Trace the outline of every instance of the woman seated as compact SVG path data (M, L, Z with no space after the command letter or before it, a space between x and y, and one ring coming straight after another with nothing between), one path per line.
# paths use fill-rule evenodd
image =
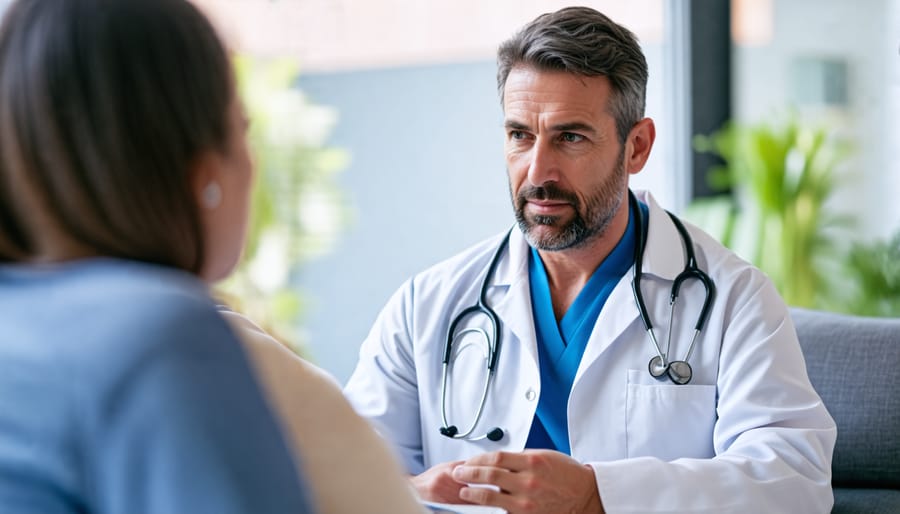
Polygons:
M211 299L207 285L230 274L243 247L252 170L245 141L246 119L237 96L227 53L209 22L185 0L19 0L9 8L0 27L0 478L0 511L29 513L189 513L415 512L420 511L393 459L370 428L354 414L334 385L264 335L240 340ZM330 465L324 451L340 463ZM246 328L247 321L228 313Z

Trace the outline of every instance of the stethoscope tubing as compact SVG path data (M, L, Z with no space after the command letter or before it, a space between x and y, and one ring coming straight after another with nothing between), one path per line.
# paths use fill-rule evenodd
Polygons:
M475 429L483 413L491 380L489 379L493 372L488 366L488 377L484 382L484 384L478 410L472 423L467 430L461 433L455 433L450 436L454 438L467 438ZM450 367L453 363L445 361L442 365L442 384L441 388L442 392L441 405L442 403L441 415L444 428L450 426L447 420L446 409L446 402L447 382ZM487 332L480 328L469 328L460 332L460 337L467 333L477 333L489 341Z
M501 341L500 322L498 315L487 303L487 291L491 278L494 274L501 255L507 249L512 227L507 233L496 250L486 271L476 304L465 309L453 319L449 328L442 361L441 398L441 413L443 425L440 432L445 436L458 439L480 440L488 437L487 435L474 438L469 437L475 429L483 413L486 403L486 398L497 367ZM452 352L454 341L466 334L474 332L478 333L484 337L488 347L487 372L478 409L472 423L466 431L460 433L457 427L448 423L446 408L447 383L452 360ZM456 333L457 326L465 319L473 314L483 314L488 318L492 337L488 337L488 332L480 328L470 328Z

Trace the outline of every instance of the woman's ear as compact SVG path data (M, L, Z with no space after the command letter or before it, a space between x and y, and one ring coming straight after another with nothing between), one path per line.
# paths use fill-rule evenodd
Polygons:
M222 198L222 187L218 177L220 168L219 160L215 152L209 151L205 151L195 158L190 168L192 189L197 205L207 210L213 210L221 204Z
M635 174L641 171L649 157L655 138L655 124L651 118L644 118L633 126L627 138L624 159L624 164L626 171L630 174Z

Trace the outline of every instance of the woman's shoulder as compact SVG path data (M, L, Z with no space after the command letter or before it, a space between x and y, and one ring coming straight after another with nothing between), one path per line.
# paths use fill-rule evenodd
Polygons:
M84 456L97 473L103 473L111 459L125 458L158 449L166 444L187 445L196 430L219 430L221 438L240 431L266 430L265 411L242 349L206 293L203 285L189 275L157 267L107 260L52 267L0 266L0 322L5 328L0 334L0 360L10 367L0 378L0 405L8 406L0 416L0 425L9 420L15 426L27 427L30 439L44 441L47 448L56 448L56 458L39 451L33 461L72 470L88 464L58 460ZM228 423L229 433L217 419L229 408L240 412L236 419L256 420L257 425ZM136 427L150 427L139 445L127 444ZM71 491L79 491L81 478L74 474L62 477ZM285 451L283 444L266 457ZM278 435L270 429L265 436ZM59 453L61 447L74 449Z
M372 499L377 497L381 511L401 514L422 512L402 476L400 465L385 443L353 409L344 397L338 384L327 372L303 360L244 316L224 310L223 315L245 346L268 399L278 416L291 447L302 461L316 501L323 512L362 512L371 509Z
M130 261L111 259L97 259L74 266L61 272L57 283L50 281L49 286L57 286L64 291L69 291L73 300L85 303L103 303L119 306L127 310L130 306L137 305L143 307L142 311L152 308L162 310L173 310L193 304L201 304L209 308L214 307L206 285L195 276L184 271L168 267Z
M0 304L8 306L0 316L8 330L0 338L0 347L24 346L15 342L27 342L28 351L55 357L47 361L62 363L74 373L84 366L112 371L114 367L127 367L130 361L145 358L148 353L173 352L190 352L192 347L208 343L212 339L221 340L230 334L204 284L190 274L164 267L113 259L92 259L53 267L23 266L0 266Z
M163 266L125 260L105 258L96 258L51 265L10 265L0 266L0 298L5 297L24 308L38 308L41 312L95 310L101 308L128 310L132 307L166 307L167 305L210 301L206 288L200 280L186 272Z
M302 403L312 398L333 397L343 398L338 382L330 374L300 357L284 343L269 334L246 316L219 306L220 314L242 343L250 359L263 377L265 382L277 384L279 389L294 388L296 393L303 392L303 396L295 397L293 401Z

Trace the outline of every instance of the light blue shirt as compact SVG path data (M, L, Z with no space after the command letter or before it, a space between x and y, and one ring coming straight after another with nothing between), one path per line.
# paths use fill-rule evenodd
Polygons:
M110 259L95 259L52 268L0 265L0 512L33 513L311 513L299 473L276 422L266 404L241 345L218 314L203 285L192 276L166 268Z

